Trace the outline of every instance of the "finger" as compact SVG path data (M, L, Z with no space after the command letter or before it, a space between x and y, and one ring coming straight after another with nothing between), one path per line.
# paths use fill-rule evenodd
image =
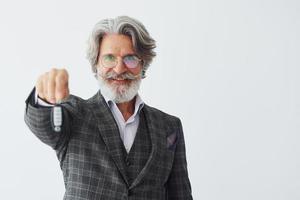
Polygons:
M47 85L48 89L48 97L50 102L54 104L55 102L55 80L56 72L52 70L51 70L48 77L49 77L48 80L48 85L47 83L48 87Z
M56 101L60 101L63 100L69 96L68 79L66 75L67 74L61 73L56 77L56 88L55 95Z
M36 90L38 97L43 98L45 98L43 92L43 83L42 79L43 81L43 77L41 74L41 77L40 75L36 84Z
M44 100L45 100L49 102L48 93L48 86L47 81L48 83L47 78L48 80L48 75L46 72L43 76L42 82L43 86L43 90Z

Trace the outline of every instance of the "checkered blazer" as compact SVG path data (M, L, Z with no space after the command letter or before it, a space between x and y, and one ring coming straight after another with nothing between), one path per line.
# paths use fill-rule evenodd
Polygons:
M143 108L151 141L151 152L146 163L135 179L131 182L128 181L126 175L126 165L122 156L121 141L118 128L111 112L99 90L94 96L87 100L84 100L71 94L68 99L62 102L63 110L63 127L61 132L54 132L51 123L51 112L52 108L35 105L34 100L34 89L26 100L25 121L29 128L41 141L54 149L58 158L63 174L66 192L65 190L64 200L121 200L125 199L138 200L191 200L192 198L190 182L188 176L184 137L181 123L178 118L167 114L145 104Z

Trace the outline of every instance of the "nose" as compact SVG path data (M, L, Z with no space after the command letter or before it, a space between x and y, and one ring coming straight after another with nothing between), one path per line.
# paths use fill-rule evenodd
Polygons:
M117 74L121 74L127 71L127 68L124 64L122 60L123 59L119 59L117 64L113 69Z

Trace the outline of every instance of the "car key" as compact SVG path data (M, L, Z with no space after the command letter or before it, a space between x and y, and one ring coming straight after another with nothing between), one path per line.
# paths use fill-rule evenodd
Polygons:
M60 132L62 128L63 120L63 113L62 106L61 106L58 104L56 104L56 105L52 107L51 116L52 127L55 132Z

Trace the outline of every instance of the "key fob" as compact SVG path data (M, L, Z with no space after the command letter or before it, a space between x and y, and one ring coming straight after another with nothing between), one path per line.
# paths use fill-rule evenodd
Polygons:
M52 107L51 116L51 121L52 127L55 132L60 132L62 130L63 118L63 111L62 106L58 105L56 105Z

